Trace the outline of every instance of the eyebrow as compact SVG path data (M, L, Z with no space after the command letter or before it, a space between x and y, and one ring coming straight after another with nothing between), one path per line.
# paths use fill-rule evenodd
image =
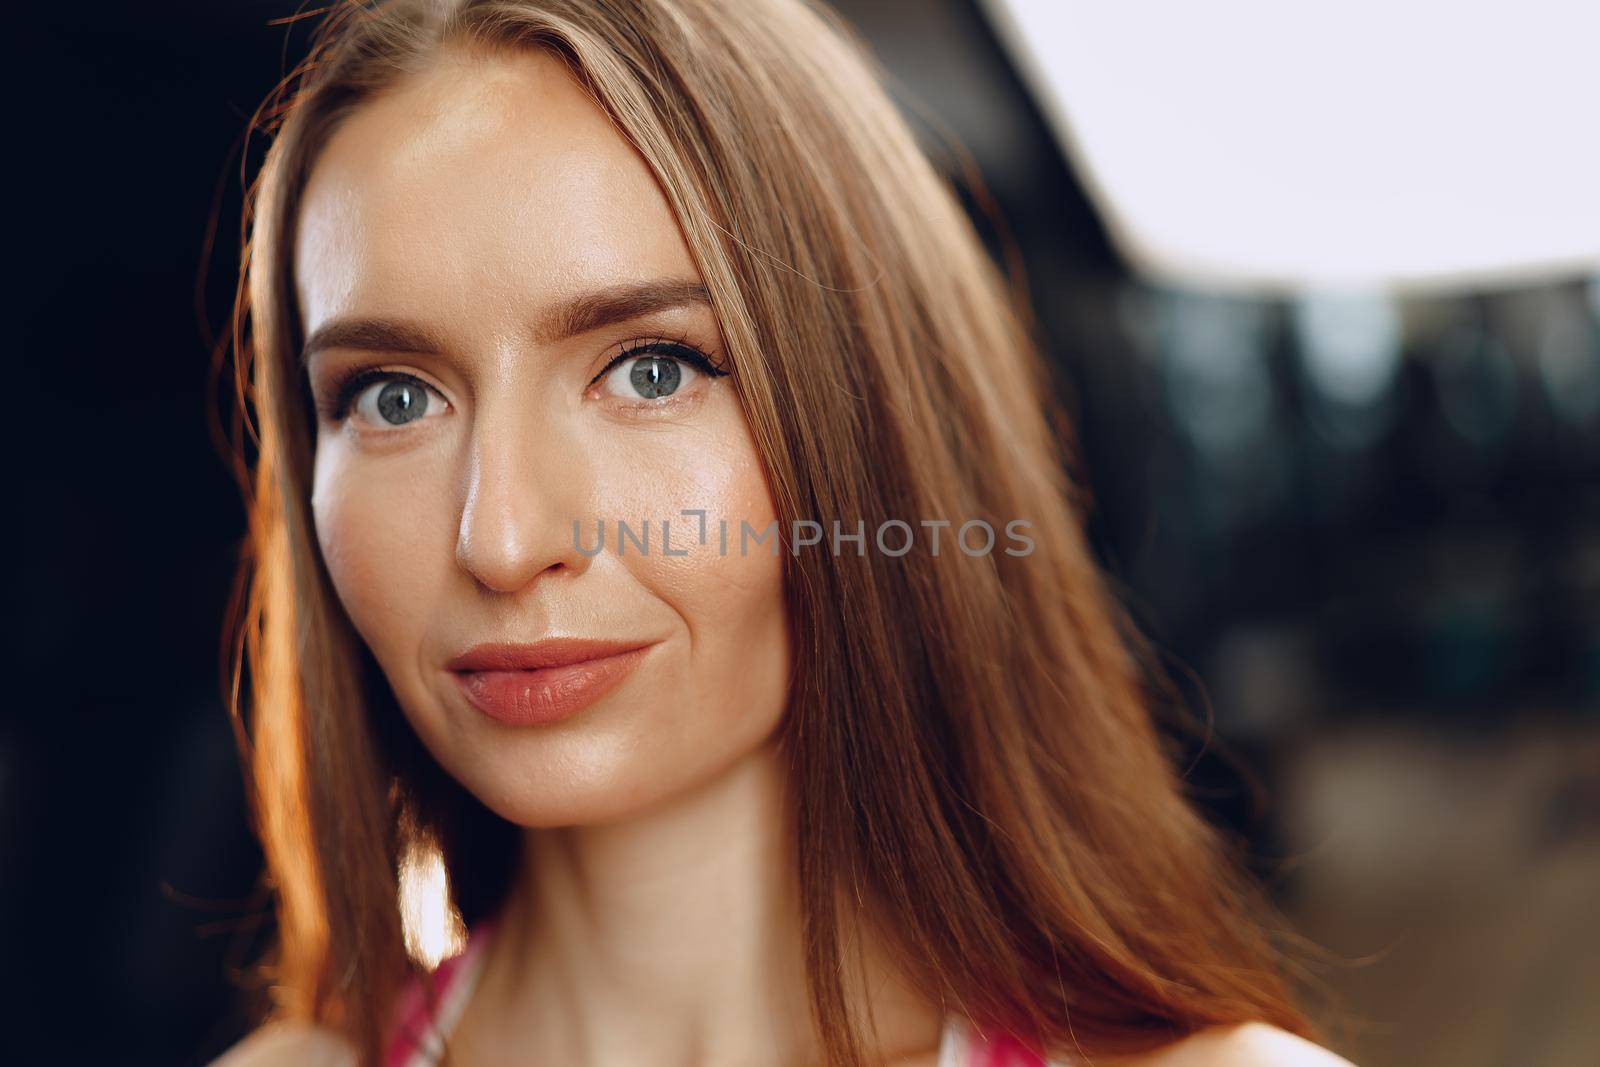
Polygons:
M708 290L702 282L687 280L652 280L604 287L580 294L553 307L540 321L536 331L541 342L551 344L610 325L665 310L696 304L711 306ZM436 353L447 347L440 335L422 327L391 319L334 319L316 328L301 350L302 365L322 349L341 348L391 352Z

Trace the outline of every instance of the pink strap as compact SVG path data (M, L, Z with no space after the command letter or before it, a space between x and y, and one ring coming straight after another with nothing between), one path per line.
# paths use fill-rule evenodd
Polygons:
M1008 1033L993 1033L986 1040L970 1030L971 1036L971 1046L965 1059L961 1061L964 1067L1048 1067L1047 1061L1041 1053Z
M385 1067L407 1067L419 1053L427 1047L427 1038L434 1031L424 985L425 975L412 975L398 996L391 1017L389 1042L384 1059ZM443 1003L464 966L483 949L493 924L491 920L486 919L479 922L469 934L466 945L460 953L441 962L433 973L438 1003Z

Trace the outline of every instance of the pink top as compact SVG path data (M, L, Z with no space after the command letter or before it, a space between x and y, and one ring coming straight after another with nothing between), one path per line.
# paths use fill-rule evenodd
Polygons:
M495 925L492 919L484 919L474 927L462 952L442 962L435 972L438 980L438 1012L431 1025L422 982L415 978L407 984L396 1003L384 1067L431 1067L438 1062L444 1041L460 1017L482 971L486 947ZM961 1017L953 1014L947 1017L939 1049L938 1067L1062 1067L1009 1035L995 1034L985 1040Z

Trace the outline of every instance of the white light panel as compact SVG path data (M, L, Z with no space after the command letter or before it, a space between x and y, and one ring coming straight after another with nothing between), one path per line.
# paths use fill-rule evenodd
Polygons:
M1339 287L1433 288L1527 280L1600 270L1600 0L1521 0L1517 3L1427 0L1189 0L983 0L990 19L1036 96L1127 260L1154 280L1206 286L1272 290Z

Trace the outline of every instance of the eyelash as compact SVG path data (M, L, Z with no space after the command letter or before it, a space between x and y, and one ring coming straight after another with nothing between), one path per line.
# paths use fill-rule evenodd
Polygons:
M409 382L437 396L437 389L413 375L398 371L370 368L354 367L339 371L330 384L327 391L333 398L328 405L325 415L330 421L339 421L345 418L355 397L370 384L397 380Z
M410 382L437 395L437 389L421 379L405 372L368 367L351 367L339 371L329 384L326 391L332 398L326 406L325 417L333 422L347 418L352 401L370 384L398 380ZM621 362L644 355L657 354L686 362L713 377L723 377L730 372L719 366L706 354L683 339L655 337L632 342L621 352L610 360L585 388L591 388Z
M630 359L649 354L656 354L686 362L713 377L723 377L729 372L718 365L706 354L683 339L657 337L631 342L624 350L607 362L604 368L587 384L592 387L608 375L615 366Z

